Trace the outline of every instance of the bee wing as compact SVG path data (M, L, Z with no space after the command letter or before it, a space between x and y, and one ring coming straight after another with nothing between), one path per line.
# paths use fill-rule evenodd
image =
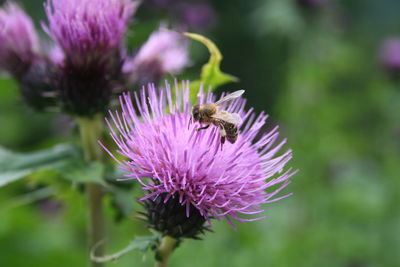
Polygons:
M235 113L231 113L224 111L218 111L218 112L212 115L211 117L230 123L237 125L238 124L242 123L242 120L239 114Z
M246 90L239 90L227 95L216 102L215 105L220 106L229 102L241 96L245 91Z

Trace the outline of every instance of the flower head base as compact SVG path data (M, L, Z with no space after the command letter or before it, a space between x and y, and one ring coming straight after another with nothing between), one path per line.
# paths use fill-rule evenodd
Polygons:
M206 220L194 206L190 204L189 212L190 216L186 217L186 207L182 206L179 200L179 196L175 196L171 197L168 193L163 193L159 195L149 198L144 201L144 205L146 209L146 212L142 213L146 218L149 228L153 229L161 233L165 236L170 236L176 239L185 238L201 239L198 234L204 234L205 231L211 231L209 227L205 223Z
M234 144L226 143L221 147L219 132L216 128L196 132L197 125L190 122L189 83L182 83L183 90L176 85L176 93L173 98L169 84L158 93L152 84L135 96L135 106L128 93L120 97L122 113L111 113L112 121L116 128L109 122L112 137L119 148L118 153L128 159L119 162L119 168L127 172L126 179L137 179L148 193L142 200L150 199L153 201L161 196L166 204L172 198L185 208L187 218L191 216L192 206L206 219L226 217L232 224L234 219L241 221L252 221L241 216L248 214L258 214L262 212L260 205L264 203L270 203L289 196L290 194L279 197L274 197L291 182L288 179L295 173L290 170L282 171L285 165L291 158L290 150L278 156L275 156L286 141L274 145L278 137L277 127L256 140L268 115L260 114L257 118L251 110L245 111L245 100L240 98L231 103L226 109L229 112L239 113L243 119L238 139ZM215 101L214 95L200 93L198 99L199 103L209 103ZM265 192L268 188L272 192Z
M145 84L151 81L159 81L165 74L170 73L175 74L180 72L183 68L189 64L188 51L188 41L182 34L162 28L152 34L148 40L140 49L134 58L125 64L125 72L127 72L130 77L130 81L135 84Z
M17 4L9 2L4 7L0 9L0 68L5 70L18 78L22 76L29 68L31 64L39 55L39 40L32 21L30 18Z

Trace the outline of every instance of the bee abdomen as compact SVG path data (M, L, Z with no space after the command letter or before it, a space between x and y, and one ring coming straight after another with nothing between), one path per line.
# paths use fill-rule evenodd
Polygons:
M237 125L229 123L225 123L224 127L226 134L226 139L232 144L236 142L238 135L238 129Z

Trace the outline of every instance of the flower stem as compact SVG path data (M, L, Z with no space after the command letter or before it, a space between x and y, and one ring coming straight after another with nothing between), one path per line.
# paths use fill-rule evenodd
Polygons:
M173 252L176 247L178 242L176 239L169 236L164 236L162 239L160 244L156 252L156 260L155 267L167 267L168 265L168 261Z
M100 241L104 239L104 218L102 207L103 190L101 185L92 183L86 185L86 189L88 212L88 246L89 250ZM79 117L77 120L80 127L80 133L86 162L103 161L103 153L97 142L97 141L101 139L103 127L102 117L99 115L92 118ZM96 253L102 257L104 248L103 245L99 245ZM103 263L91 262L91 267L102 267Z

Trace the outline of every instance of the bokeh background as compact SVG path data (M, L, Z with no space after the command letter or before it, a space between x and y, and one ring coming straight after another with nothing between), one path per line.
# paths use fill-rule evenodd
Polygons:
M383 40L400 35L399 0L252 0L215 0L211 1L145 0L130 30L129 43L133 48L141 44L162 20L177 23L185 23L190 30L205 34L217 44L224 56L221 69L240 78L240 83L224 85L218 91L244 89L250 105L258 111L264 110L270 114L270 125L280 124L282 136L289 138L287 147L294 150L293 168L301 169L285 192L293 192L294 196L265 207L266 220L240 224L235 232L226 222L216 222L214 226L215 233L206 234L204 241L186 241L175 251L170 266L297 266L345 266L349 267L400 266L400 84L395 70L389 71L379 59L379 51ZM55 191L32 176L0 189L0 266L86 266L85 229L85 202L79 187L70 186L65 192ZM76 139L76 129L70 119L45 113L34 113L22 103L16 83L3 75L0 81L0 145L16 151L30 151L51 146L57 142ZM125 219L115 224L111 201L107 198L105 205L108 217L108 250L112 252L124 247L134 235L148 233L141 223L134 219ZM199 44L191 44L192 66L178 78L195 78L208 56L207 50ZM144 255L135 251L108 266L152 266L153 261L151 252ZM38 24L44 19L43 0L25 0L20 2Z

